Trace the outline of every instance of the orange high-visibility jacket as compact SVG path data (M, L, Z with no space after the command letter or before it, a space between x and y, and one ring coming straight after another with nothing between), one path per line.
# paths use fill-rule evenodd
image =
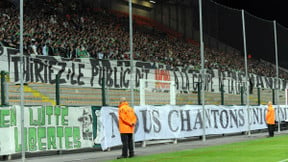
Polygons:
M129 106L128 102L125 101L120 103L118 112L119 118L119 129L120 133L134 133L134 128L136 124L137 118L135 114L134 109Z
M272 105L268 105L268 107L266 117L266 123L269 124L275 124L275 111Z

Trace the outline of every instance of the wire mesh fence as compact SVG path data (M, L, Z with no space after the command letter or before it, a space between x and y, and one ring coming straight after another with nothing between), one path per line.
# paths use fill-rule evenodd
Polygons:
M113 106L117 106L119 102L119 97L126 97L130 102L131 98L131 89L120 89L104 87L100 88L83 87L79 86L60 85L57 92L55 84L33 83L24 83L24 105L56 105L56 96L58 91L60 105L79 106L85 106L89 105L94 106L108 105ZM247 97L244 88L236 93L229 93L229 89L223 86L223 89L218 92L205 91L205 104L214 105L245 105L247 102ZM286 104L285 90L279 90L278 95L275 89L254 88L250 90L249 97L249 104L252 105L266 104L269 100L276 104L279 95L279 104L282 105ZM20 85L9 81L5 79L4 83L1 82L1 100L2 105L20 105ZM176 105L197 105L202 103L200 95L200 90L194 91L180 91L176 90ZM169 104L169 91L161 92L162 91L153 92L151 91L146 94L147 98L147 104L152 105L162 105ZM134 101L135 105L140 105L140 92L137 88L133 90L134 96ZM232 89L236 89L236 87L229 87ZM221 85L217 86L221 89Z

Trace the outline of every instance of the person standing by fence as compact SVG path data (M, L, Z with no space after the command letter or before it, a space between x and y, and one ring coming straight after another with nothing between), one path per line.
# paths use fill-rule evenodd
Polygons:
M128 153L129 151L129 156L130 158L134 156L134 152L133 139L134 129L136 124L137 118L135 114L134 109L130 107L125 97L121 97L123 98L120 98L119 110L118 111L119 125L119 129L121 136L122 146L122 152L121 156L118 156L117 159L126 158L128 157Z
M266 121L268 128L269 137L273 137L274 136L274 132L275 118L275 110L273 106L271 101L269 101L267 105L268 106L267 109L266 117Z

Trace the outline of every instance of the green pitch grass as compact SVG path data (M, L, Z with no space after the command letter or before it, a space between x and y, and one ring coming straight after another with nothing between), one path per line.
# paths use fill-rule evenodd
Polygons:
M116 162L170 162L174 161L179 162L288 162L288 135L281 136L277 136L272 138L268 138L260 139L244 142L235 143L218 146L209 147L183 151L167 153L151 155L147 156L140 156L126 159L114 160Z

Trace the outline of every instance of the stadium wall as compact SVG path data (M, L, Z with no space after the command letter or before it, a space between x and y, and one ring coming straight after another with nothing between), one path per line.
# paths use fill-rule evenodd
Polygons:
M138 16L143 17L143 19L149 20L155 26L161 26L162 30L167 33L175 37L180 37L183 39L191 40L195 40L199 42L199 16L198 3L192 2L188 5L163 3L159 3L154 5L144 5L136 0L133 3L133 14ZM213 37L204 33L205 37L204 36L205 47L217 49L223 51L227 53L235 53L236 50L233 48ZM111 0L106 2L102 2L102 5L105 5L107 8L124 13L128 15L129 11L128 1L122 0ZM236 52L239 53L239 51Z
M154 5L152 4L151 6L147 5L145 6L139 3L139 5L137 2L133 3L133 15L143 16L144 17L152 20L162 24L166 26L171 29L183 34L185 37L189 38L193 38L193 36L198 37L197 32L193 30L192 24L194 21L193 19L191 20L193 14L192 9L186 6L175 5L163 3ZM111 3L111 9L114 10L123 12L127 13L129 12L129 8L128 3L127 1L112 0ZM195 32L195 34L191 33Z
M147 18L151 18L151 11L153 6L148 6L144 4L145 5L135 2L131 4L133 4L133 8L132 12L134 16L135 15L142 16ZM113 10L124 12L128 14L129 12L129 6L127 1L121 0L112 0L111 7L112 11Z

